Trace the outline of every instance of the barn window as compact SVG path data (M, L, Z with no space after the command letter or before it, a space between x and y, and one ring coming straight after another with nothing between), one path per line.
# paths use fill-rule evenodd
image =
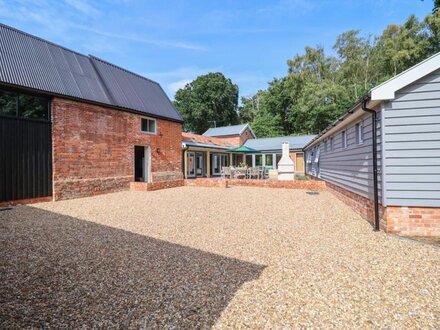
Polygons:
M147 118L142 118L141 121L141 128L142 132L148 133L151 134L156 134L156 121L155 119Z
M17 117L28 119L49 120L49 110L50 106L49 102L49 98L45 97L27 94L17 93L8 91L0 90L0 115L8 116Z
M18 109L19 117L23 118L36 119L48 120L49 113L48 112L48 99L43 97L36 96L23 94L19 94L18 101Z

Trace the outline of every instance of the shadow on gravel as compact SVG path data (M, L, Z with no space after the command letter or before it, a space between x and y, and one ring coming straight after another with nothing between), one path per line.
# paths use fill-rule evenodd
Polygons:
M208 328L212 326L238 290L244 283L257 279L265 267L136 234L130 232L27 206L21 206L0 214L0 328L137 328Z

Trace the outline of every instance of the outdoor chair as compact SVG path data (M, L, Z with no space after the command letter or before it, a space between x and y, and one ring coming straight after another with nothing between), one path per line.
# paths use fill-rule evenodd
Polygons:
M259 179L259 169L255 167L253 167L248 169L248 178L251 179L256 178L254 179Z
M247 170L244 168L236 168L233 175L233 178L242 179L246 178L247 174Z
M227 178L231 178L231 168L229 167L222 167L221 172L221 176L223 179Z

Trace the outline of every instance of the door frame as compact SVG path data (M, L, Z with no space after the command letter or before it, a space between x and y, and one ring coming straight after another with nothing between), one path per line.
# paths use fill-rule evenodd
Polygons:
M196 152L194 151L188 151L187 154L187 177L192 178L196 177ZM193 159L193 174L190 174L190 165L189 167L190 161L189 161L192 155Z
M136 151L136 147L143 147L144 149L144 163L143 180L145 180L141 182L151 183L152 182L151 177L152 179L151 170L151 149L149 145L134 145L134 149L133 168L133 172L134 180L136 180L136 163L135 159L136 155L135 149Z

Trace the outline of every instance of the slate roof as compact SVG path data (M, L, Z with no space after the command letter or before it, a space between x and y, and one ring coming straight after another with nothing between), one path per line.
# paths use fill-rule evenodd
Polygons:
M211 137L190 133L183 132L182 135L182 142L190 146L209 147L213 148L228 149L233 148L238 146L225 140L221 138Z
M269 138L254 139L250 139L245 142L244 145L251 148L261 151L273 151L282 149L282 143L288 141L290 149L301 149L315 137L315 135L306 135L304 136L289 136Z
M248 127L250 128L249 124L242 124L238 125L227 126L212 128L208 129L205 133L202 134L205 136L222 136L235 135L239 135L244 132L244 130Z
M180 122L184 121L159 84L153 81L92 56L84 55L0 23L0 83L13 85L60 96L107 105L156 117L169 119Z

